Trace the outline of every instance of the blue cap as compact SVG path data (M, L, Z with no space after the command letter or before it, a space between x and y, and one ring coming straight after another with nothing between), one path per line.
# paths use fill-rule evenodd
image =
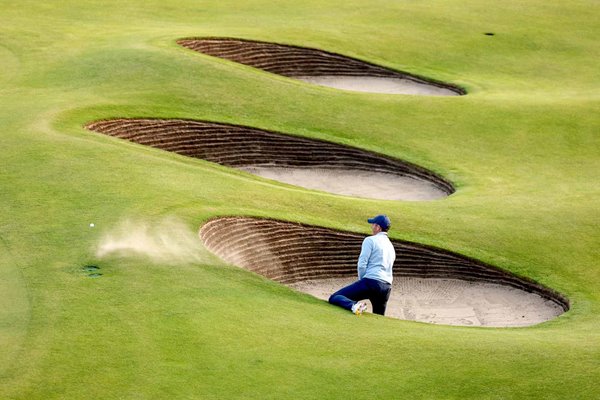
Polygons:
M383 230L387 230L391 226L391 222L389 218L385 215L378 215L375 217L371 218L367 220L369 223L374 223L380 226Z

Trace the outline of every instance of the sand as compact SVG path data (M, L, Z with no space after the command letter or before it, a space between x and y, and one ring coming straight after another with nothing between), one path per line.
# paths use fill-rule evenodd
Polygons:
M117 225L102 227L103 233L96 245L96 258L101 259L115 256L122 257L135 257L144 256L150 261L158 264L181 265L206 262L206 252L198 246L196 233L192 230L182 221L177 218L171 216L157 220L123 219Z
M455 91L445 88L436 86L432 84L424 83L408 79L379 77L349 76L333 76L302 76L294 78L310 83L340 89L352 91L377 93L392 94L422 95L431 96L457 96L461 95Z
M254 167L250 166L239 168L255 175L310 189L322 190L331 193L363 198L367 198L387 200L403 200L416 201L433 200L446 197L447 193L441 190L437 186L430 182L406 176L401 176L392 174L349 169L345 170L339 169L309 168L267 167Z
M498 327L518 327L534 325L554 318L565 312L559 305L538 295L510 287L496 284L477 282L470 282L454 279L406 278L395 278L391 295L386 312L387 317L437 324L469 326ZM299 291L310 294L326 301L332 293L355 281L355 278L332 278L306 281L288 285ZM368 313L372 310L369 303Z

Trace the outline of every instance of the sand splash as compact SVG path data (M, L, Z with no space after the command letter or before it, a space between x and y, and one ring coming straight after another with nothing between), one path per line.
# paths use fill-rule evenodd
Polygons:
M207 254L198 238L197 233L191 229L183 222L173 217L169 217L155 222L130 219L124 220L102 236L96 248L96 256L100 259L104 257L115 255L122 257L135 257L143 256L156 263L183 264L201 262L207 259Z

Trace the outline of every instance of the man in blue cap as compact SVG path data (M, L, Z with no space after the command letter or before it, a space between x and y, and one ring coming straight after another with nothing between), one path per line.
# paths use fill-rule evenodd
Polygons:
M373 235L364 239L358 261L358 280L350 285L341 289L330 296L329 303L342 307L358 315L362 314L367 309L367 304L361 300L369 299L373 307L373 313L384 315L391 290L391 286L393 279L392 270L396 255L392 244L388 237L387 232L391 225L390 219L385 215L378 215L367 220L371 225Z

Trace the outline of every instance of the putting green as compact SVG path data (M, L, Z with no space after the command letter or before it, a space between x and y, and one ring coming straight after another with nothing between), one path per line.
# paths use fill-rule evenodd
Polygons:
M510 0L497 7L484 0L416 2L308 1L276 3L260 0L191 1L20 2L5 0L0 15L0 236L4 243L1 256L0 399L176 398L397 398L424 399L599 398L600 362L599 186L600 154L597 2L589 1L551 2ZM552 321L525 328L488 328L439 326L367 315L361 318L217 259L203 248L196 231L207 221L222 216L266 217L368 235L367 217L384 212L392 219L391 237L448 250L527 278L566 296L571 309ZM86 122L118 118L191 119L241 125L354 147L420 166L456 185L452 196L425 203L350 198L282 184L224 166L102 136L85 129ZM183 37L232 37L316 48L465 88L468 95L443 97L360 93L318 86L194 52L176 44ZM129 244L111 243L120 251L99 257L104 238L118 238ZM136 243L139 231L154 248L144 253ZM99 266L102 275L91 280L85 265Z

